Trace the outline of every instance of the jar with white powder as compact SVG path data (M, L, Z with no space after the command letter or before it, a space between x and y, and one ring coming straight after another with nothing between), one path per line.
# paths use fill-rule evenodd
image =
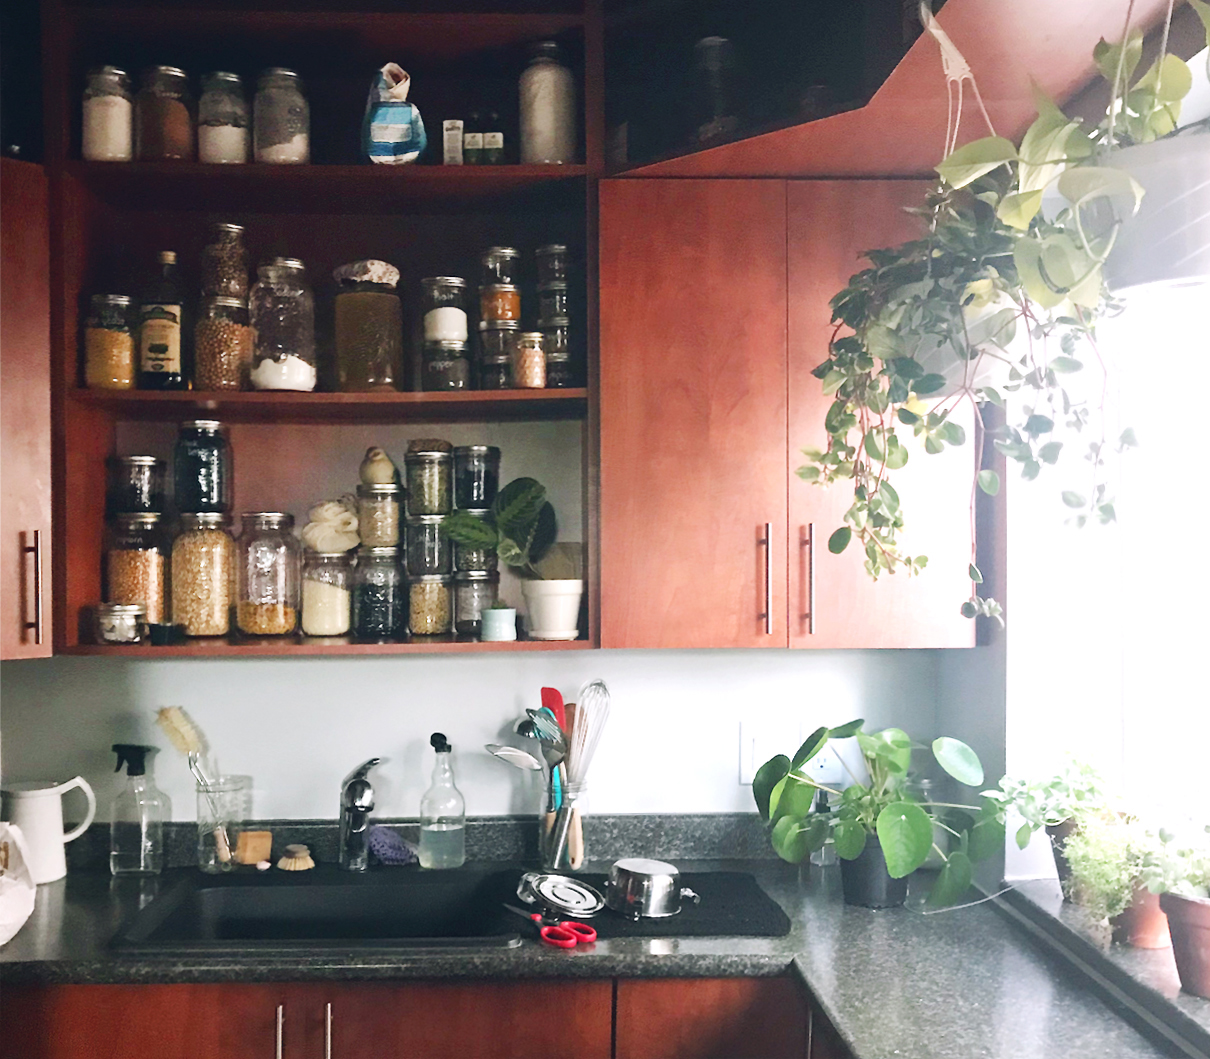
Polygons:
M101 66L89 70L83 100L82 157L89 161L130 161L133 155L133 98L130 79L126 72L114 66Z
M251 324L256 333L255 348L251 377L252 387L257 390L313 391L316 383L314 296L306 281L305 267L299 259L278 257L258 268L258 278L250 294Z
M465 343L468 339L468 317L465 306L467 283L463 277L446 277L422 278L424 341L429 342L448 341Z
M348 634L350 627L351 601L350 583L352 566L348 553L320 553L306 551L303 558L301 599L302 603L301 625L303 633L309 636L338 636Z
M571 71L562 64L559 45L552 41L542 41L531 48L532 59L520 78L520 161L524 164L566 164L574 162L576 149L575 83Z
M254 106L254 150L256 162L278 164L306 164L310 161L309 140L309 106L304 93L301 79L295 71L283 68L269 68L260 75Z
M231 72L217 71L202 76L202 93L199 100L197 135L199 160L204 163L217 164L241 164L247 162L250 136L249 108L239 76Z

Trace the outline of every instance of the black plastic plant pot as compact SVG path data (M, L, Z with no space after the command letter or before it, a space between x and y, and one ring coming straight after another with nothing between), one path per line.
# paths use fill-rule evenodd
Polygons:
M840 860L843 893L846 904L876 909L901 907L905 902L908 886L908 878L894 879L888 874L885 859L877 838L870 834L862 852L855 860Z

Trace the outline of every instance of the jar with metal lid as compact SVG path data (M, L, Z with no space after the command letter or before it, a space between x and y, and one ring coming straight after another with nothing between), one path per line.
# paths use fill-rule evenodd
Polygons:
M480 358L486 360L504 357L511 359L520 329L520 321L483 321L479 322Z
M399 562L399 548L362 548L357 551L357 560L352 580L352 631L356 637L368 639L398 639L406 636L407 620L407 588Z
M301 596L302 607L301 626L304 634L310 636L340 636L349 633L351 625L351 597L352 563L348 552L320 553L305 550L303 558Z
M570 339L570 320L564 316L550 318L544 318L540 319L538 326L543 336L543 347L548 361L569 358L571 354Z
M101 603L94 608L94 638L98 644L134 644L143 643L148 636L146 608L141 605L129 605Z
M135 136L136 156L141 161L183 160L192 161L194 157L194 119L187 75L182 69L169 66L153 66L143 72L139 91L135 101Z
M132 455L111 458L108 462L108 486L106 498L106 515L112 517L120 513L163 513L165 509L165 492L164 487L165 461L149 455Z
M575 161L576 141L576 91L574 75L562 62L561 50L557 42L547 40L530 45L531 59L520 79L519 89L520 117L520 160L522 164L565 164Z
M546 365L542 332L520 332L512 362L512 370L513 384L515 388L544 388L546 384Z
M481 254L481 283L487 285L496 284L515 285L518 281L519 251L511 247L490 247Z
M106 546L106 585L105 602L128 605L138 604L146 607L147 621L158 624L165 621L166 561L168 549L159 513L123 513L116 516L110 529Z
M548 244L537 248L535 252L538 284L545 284L567 281L569 269L567 246L560 244Z
M372 548L395 547L400 543L400 487L395 484L362 484L357 485L358 529L362 546Z
M269 68L261 73L254 102L254 153L256 162L276 164L304 164L309 162L309 106L304 93L301 79L295 71L283 68Z
M455 631L462 636L479 636L481 629L481 614L484 609L494 606L497 600L499 580L499 574L495 572L465 572L454 574L454 611Z
M458 446L453 450L454 470L454 506L458 509L481 509L490 508L496 497L499 483L499 469L501 454L499 447L483 445Z
M285 635L295 632L300 601L301 546L292 531L294 522L292 514L279 512L250 512L241 515L241 531L237 541L237 568L236 607L237 625L242 632L252 635Z
M423 391L448 391L469 389L471 384L471 370L465 342L449 341L426 341L423 348L422 360L421 387Z
M299 259L280 257L258 267L258 278L250 294L250 319L256 334L251 380L255 390L283 390L307 392L314 390L317 379L315 341L315 308L313 294L306 280L305 267Z
M409 580L409 626L412 634L420 636L448 634L452 628L452 577L448 575L425 575Z
M453 564L455 572L488 572L496 570L498 565L498 558L494 547L470 545L455 541L453 547ZM463 509L461 513L485 521L490 513L488 509Z
M177 510L183 513L229 512L232 504L232 452L221 423L214 420L195 420L182 423L174 449L174 499Z
M201 255L201 295L246 299L249 291L248 254L243 241L244 229L242 225L224 222L211 225L211 242L204 246Z
M99 66L88 70L86 87L83 95L82 156L87 161L130 161L133 156L133 98L130 79L126 71L114 66Z
M480 287L480 316L483 321L519 321L521 314L520 288L512 284L488 284Z
M241 80L238 75L223 70L202 75L198 110L197 136L199 160L204 163L219 164L240 164L247 163L250 137L249 109Z
M135 388L137 379L136 339L138 314L130 296L113 294L97 294L91 296L89 313L84 324L85 383L91 389L128 390Z
M230 531L231 518L223 513L182 514L179 533L172 546L171 575L172 622L182 626L185 636L222 636L229 633L235 576L236 547Z
M511 364L511 357L505 358L494 357L481 360L478 366L478 388L484 390L506 390L512 388Z
M576 374L571 361L567 358L554 359L548 357L546 365L546 388L570 388L576 385Z
M413 577L432 574L449 574L452 567L452 554L451 541L442 531L442 526L447 516L443 515L409 516L406 525L406 542L405 565L408 576Z
M468 338L468 319L466 307L466 280L460 277L432 277L422 279L423 301L422 305L424 341L455 341L466 342Z
M559 317L566 317L569 311L568 302L568 286L566 282L554 282L545 284L540 284L538 288L539 314L539 321L546 321Z
M380 260L364 260L342 266L332 273L340 288L334 300L335 318L335 349L340 390L347 392L394 391L402 379L403 321L400 299L396 289L400 274L397 268Z
M409 516L419 515L448 514L452 506L452 457L449 451L416 451L405 454L405 471L407 483L407 512Z
M246 388L250 372L255 336L249 322L249 314L246 304L242 299L229 297L205 297L200 299L195 327L194 374L195 389L201 391L240 390Z

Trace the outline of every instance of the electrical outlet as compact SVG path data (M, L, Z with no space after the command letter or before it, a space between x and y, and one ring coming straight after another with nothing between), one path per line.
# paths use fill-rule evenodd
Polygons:
M828 745L806 764L804 771L813 781L838 789L845 781L845 771L833 747Z

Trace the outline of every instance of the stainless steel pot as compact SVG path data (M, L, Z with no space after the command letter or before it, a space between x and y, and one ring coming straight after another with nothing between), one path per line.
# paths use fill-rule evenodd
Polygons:
M700 898L692 889L681 886L679 869L669 863L643 858L628 858L614 862L607 881L605 901L608 908L632 919L669 917L680 913L682 898L698 903Z

